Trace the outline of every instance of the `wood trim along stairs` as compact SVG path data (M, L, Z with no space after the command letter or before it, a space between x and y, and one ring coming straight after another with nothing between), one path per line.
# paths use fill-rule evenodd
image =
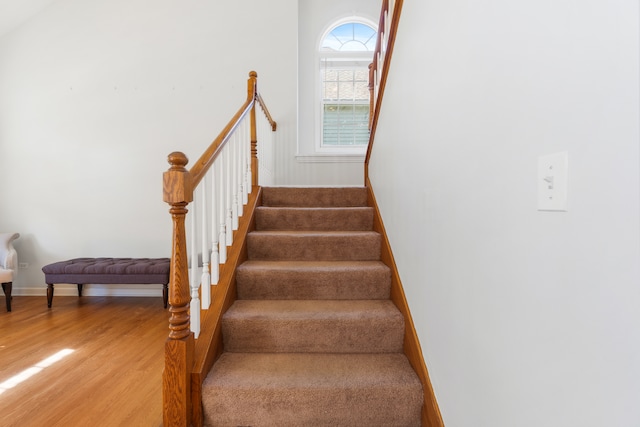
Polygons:
M368 205L374 208L374 217L373 230L377 232L382 236L381 255L381 261L391 269L391 299L404 317L405 321L404 352L423 385L424 402L422 410L422 426L427 427L444 427L443 421L424 359L420 344L411 315L392 251L370 181L367 176L365 184L368 192Z
M219 280L217 285L212 287L212 304L209 310L201 310L202 322L200 335L195 344L193 371L191 377L192 399L192 421L194 427L202 427L204 417L202 409L202 384L214 363L222 353L223 349L221 326L222 316L237 298L236 285L236 268L247 259L247 234L255 228L255 207L260 205L262 192L260 187L254 186L245 207L245 214L240 218L238 229L235 233L233 246L229 247L227 257L227 262L221 265Z

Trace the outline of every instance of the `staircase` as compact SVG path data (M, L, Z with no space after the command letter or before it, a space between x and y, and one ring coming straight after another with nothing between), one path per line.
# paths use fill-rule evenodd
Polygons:
M224 315L222 323L224 351L203 383L202 395L205 426L419 426L423 401L422 385L403 353L404 319L389 298L391 272L380 260L381 235L373 231L373 209L367 206L366 188L263 188L262 201L256 212L256 229L247 236L248 260L237 269L237 300Z

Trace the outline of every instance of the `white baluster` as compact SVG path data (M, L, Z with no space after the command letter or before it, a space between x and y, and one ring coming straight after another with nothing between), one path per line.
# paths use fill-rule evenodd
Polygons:
M232 205L231 207L232 211L232 229L237 230L239 225L238 216L238 188L237 177L238 161L237 157L238 139L238 134L237 129L229 140L230 146L229 145L231 160L231 179L232 197L231 201Z
M259 185L264 185L265 181L265 177L263 173L263 148L264 144L262 124L262 119L261 121L262 114L260 114L260 120L256 116L256 137L257 141L256 146L258 161L258 175Z
M252 181L251 160L251 140L250 119L248 122L249 130L247 138L248 142L248 152L247 157L248 155L247 166L247 176L248 188L248 192L252 191L251 185L252 187Z
M210 262L211 276L210 281L211 285L217 285L219 278L219 266L220 260L219 256L218 239L219 238L218 231L219 225L217 219L217 214L218 204L216 199L217 195L216 188L217 181L216 176L216 172L217 166L215 162L211 167L211 235L211 245L212 249L211 254L211 264Z
M220 264L225 264L227 257L226 218L225 202L226 198L225 194L224 167L225 164L223 154L221 152L218 163L216 163L218 170L218 196L217 194L218 207L219 235L219 260Z
M388 9L385 13L384 22L384 29L383 40L382 49L386 52L388 45L388 35L390 31L391 21L389 11Z
M374 72L374 109L376 105L377 106L378 101L379 81L379 74L377 68Z
M242 120L238 141L238 181L239 179L238 188L238 216L242 217L244 213L244 207L246 195L245 194L246 185L245 180L245 155L246 133L246 123L248 120L249 114Z
M270 185L272 182L271 170L272 170L271 140L270 129L266 116L261 115L260 119L259 151L259 175L262 185Z
M274 146L275 148L273 137L273 133L270 128L268 123L265 118L266 130L269 136L268 141L269 163L268 161L269 172L270 184L273 185L274 181L275 162L274 157Z
M209 309L211 298L211 290L210 286L211 280L209 269L210 254L208 244L208 229L207 198L207 184L206 186L207 177L205 176L201 183L202 203L202 215L201 222L202 228L200 232L202 247L202 261L201 292L201 305L202 309Z
M243 206L242 202L244 189L243 191L242 166L242 152L243 130L243 120L239 124L238 128L236 132L237 136L235 140L235 162L235 169L234 173L236 181L236 192L237 190L236 208L238 220L242 217L243 211Z
M256 149L258 161L258 167L257 171L258 175L258 185L263 185L263 177L261 176L261 172L262 164L261 166L262 158L262 152L261 154L262 146L262 126L261 121L257 118L262 116L262 114L256 114Z
M260 115L260 120L256 119L258 126L258 152L260 160L258 163L259 171L258 175L263 183L267 184L269 180L267 174L266 170L267 164L267 149L268 142L266 137L265 126L262 113Z
M199 285L198 264L198 257L196 241L197 240L196 227L197 220L196 213L197 211L196 206L197 206L195 198L192 203L191 228L191 239L190 250L191 262L190 287L191 291L190 316L191 330L193 331L195 339L199 336L200 328L200 302L198 289Z
M244 163L245 165L244 156L244 150L246 134L246 128L245 124L247 121L247 117L246 115L240 124L238 142L238 169L237 173L238 179L238 217L242 217L244 213L245 186L244 175L245 177Z
M241 157L242 169L243 191L242 204L244 210L244 205L248 204L248 196L251 191L250 186L250 182L248 179L248 172L250 169L250 164L247 160L251 158L248 156L250 152L250 120L246 118L243 122L243 126L244 132L241 141L241 146L242 152Z
M231 171L232 169L231 164L232 158L228 144L223 151L225 158L225 169L224 174L225 188L226 228L226 242L227 246L232 246L233 242L233 237L232 204L232 175Z

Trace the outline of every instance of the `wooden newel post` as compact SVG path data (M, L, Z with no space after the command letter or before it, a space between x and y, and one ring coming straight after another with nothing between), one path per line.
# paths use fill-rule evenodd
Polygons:
M190 301L186 241L185 218L188 211L186 207L193 199L193 191L190 173L185 167L189 160L183 153L175 152L167 156L171 166L163 176L163 200L169 204L173 223L173 248L171 258L169 289L169 335L165 345L165 366L163 374L163 416L164 426L191 426L191 375L193 363L194 339L190 326L189 305Z
M248 86L248 93L249 97L253 97L254 102L250 112L251 136L250 134L251 142L251 169L252 179L251 186L257 186L259 182L258 175L257 139L256 114L256 106L257 82L257 74L254 70L249 73Z

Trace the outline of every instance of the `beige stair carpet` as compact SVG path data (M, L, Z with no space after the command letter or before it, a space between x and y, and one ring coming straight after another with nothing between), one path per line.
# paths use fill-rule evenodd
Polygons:
M249 260L237 269L238 299L223 316L222 329L225 350L203 383L203 410L206 426L419 426L423 399L421 383L402 352L404 329L404 318L389 299L390 271L380 260L381 236L372 230L374 212L367 205L366 188L263 188L262 206L256 210L256 231L249 233L247 241Z

